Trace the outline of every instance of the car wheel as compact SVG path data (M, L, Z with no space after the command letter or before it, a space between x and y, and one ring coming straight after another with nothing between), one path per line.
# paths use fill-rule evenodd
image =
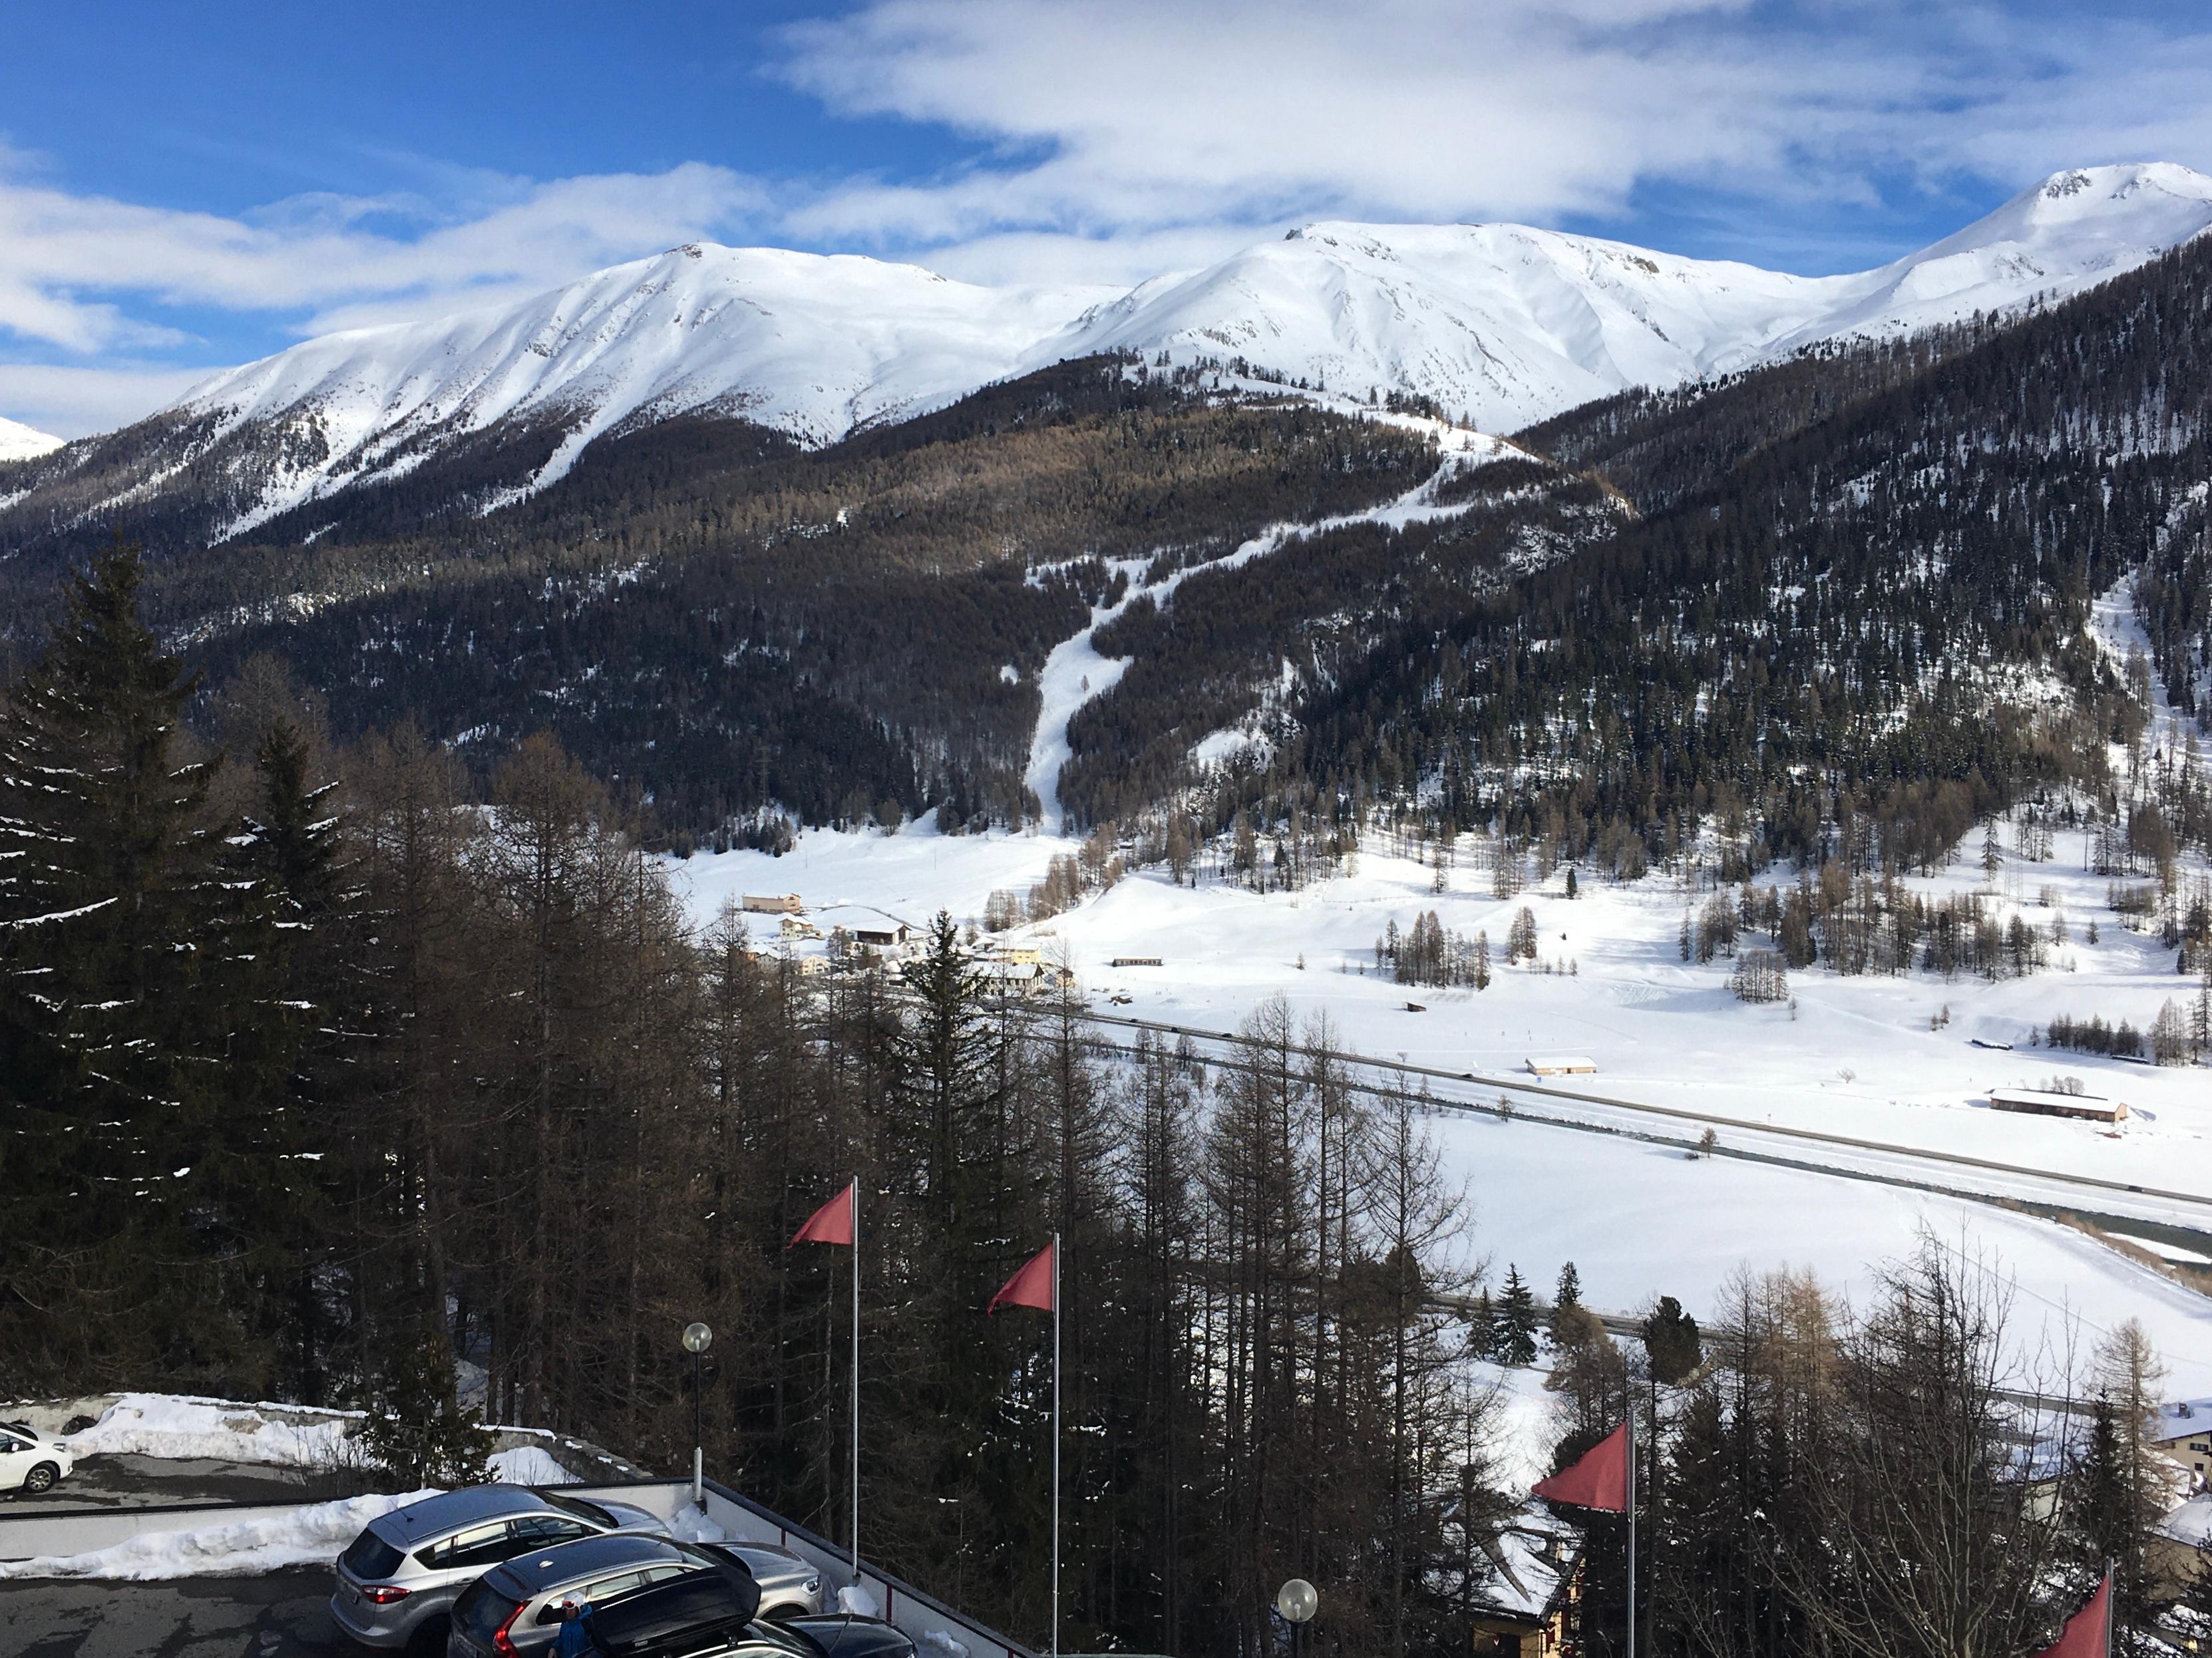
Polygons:
M410 1634L406 1648L408 1658L443 1658L447 1650L451 1621L450 1616L444 1613L434 1613L424 1619Z
M50 1490L59 1478L59 1470L54 1464L43 1462L32 1467L24 1478L21 1489L26 1494L40 1495Z

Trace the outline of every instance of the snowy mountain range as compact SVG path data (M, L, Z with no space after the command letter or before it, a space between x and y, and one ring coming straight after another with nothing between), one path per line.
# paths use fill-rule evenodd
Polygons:
M811 446L943 404L995 380L1106 349L1228 361L1364 400L1379 389L1422 394L1464 426L1507 433L1629 386L1666 386L1773 360L1823 339L1901 332L2077 292L2153 258L2212 227L2212 177L2154 162L2059 173L1951 237L1873 271L1810 278L1515 225L1310 225L1194 272L1156 277L1127 291L977 286L871 258L694 245L605 270L514 307L328 336L209 380L132 433L112 491L80 470L70 515L173 488L169 479L222 480L206 532L221 541L364 481L397 478L459 446L527 428L536 446L471 499L484 511L559 479L592 440L685 413L739 416Z
M62 446L64 440L17 422L0 416L0 462L35 459Z

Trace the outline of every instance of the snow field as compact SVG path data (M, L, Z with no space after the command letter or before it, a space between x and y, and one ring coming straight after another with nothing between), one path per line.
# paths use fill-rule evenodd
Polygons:
M1130 999L1115 1011L1204 1031L1234 1031L1262 999L1282 994L1304 1024L1326 1017L1336 1044L1372 1057L1510 1079L1533 1052L1586 1052L1599 1064L1594 1090L1634 1100L2212 1195L2212 1091L2202 1070L2164 1070L2024 1046L2055 1013L2098 1013L2147 1026L2163 999L2187 992L2156 939L2127 932L2105 908L2106 879L2081 872L2081 836L2062 834L2053 862L2011 866L1999 884L2045 929L2039 889L2049 884L2072 938L2056 956L2074 967L2008 981L1793 974L1796 1009L1738 1004L1725 987L1729 963L1679 961L1680 916L1705 900L1659 876L1619 886L1593 878L1566 900L1563 874L1507 900L1491 896L1488 876L1462 863L1434 892L1434 868L1370 841L1352 874L1267 896L1209 883L1191 890L1145 871L1053 920L1006 936L1067 953L1096 1005L1109 993ZM2142 1318L2184 1390L2212 1385L2212 1302L2073 1230L1983 1204L1734 1158L1689 1159L1676 1149L1518 1121L1444 1116L1433 1126L1453 1172L1468 1181L1477 1221L1474 1248L1547 1288L1562 1261L1577 1260L1590 1305L1628 1312L1664 1292L1704 1316L1732 1272L1802 1266L1857 1301L1870 1294L1878 1266L1912 1253L1923 1233L1991 1265L2016 1285L2016 1324L2057 1345L2086 1345L2125 1316ZM797 891L811 909L840 901L872 904L922 925L939 908L976 919L994 888L1023 891L1072 841L1042 835L942 836L927 824L893 835L807 831L787 858L737 852L676 866L696 919L708 920L723 894ZM1401 986L1375 967L1374 944L1390 919L1403 931L1430 908L1452 930L1490 934L1497 975L1486 992ZM2120 1128L1990 1111L1987 1090L2053 1076L2129 1100L2135 1114ZM1552 972L1503 965L1507 927L1525 902ZM1932 895L1975 889L1982 877L1962 864L1915 886ZM1121 956L1162 957L1162 968L1112 969ZM2010 1053L1972 1048L1969 1036L2022 1043ZM2176 1207L2172 1221L2203 1226L2204 1213Z

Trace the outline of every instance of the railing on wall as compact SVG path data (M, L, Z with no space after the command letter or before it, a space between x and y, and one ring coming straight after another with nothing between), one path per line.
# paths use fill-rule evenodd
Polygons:
M290 1515L307 1504L197 1503L124 1509L33 1509L11 1514L0 1510L0 1561L64 1558L95 1552L142 1536L188 1533ZM886 1619L915 1639L927 1658L1036 1658L1034 1652L896 1577L862 1562L861 1582ZM732 1540L776 1544L805 1558L823 1573L825 1600L834 1606L836 1592L851 1582L850 1552L714 1480L705 1483L705 1515ZM604 1495L672 1519L690 1503L690 1485L685 1480L641 1480L578 1485L561 1488L580 1496Z

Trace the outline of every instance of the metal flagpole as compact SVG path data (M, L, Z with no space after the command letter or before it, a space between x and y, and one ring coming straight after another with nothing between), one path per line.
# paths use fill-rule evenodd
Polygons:
M1053 1236L1054 1375L1053 1434L1053 1491L1051 1596L1051 1656L1060 1658L1060 1577L1061 1350L1060 1237L1057 1230Z
M1627 1558L1626 1562L1627 1615L1626 1658L1636 1658L1636 1505L1637 1466L1632 1396L1627 1417L1626 1457Z
M850 1536L852 1586L856 1592L860 1588L860 1559L858 1534L860 1470L860 1232L857 1175L851 1181L852 1231L852 1323L850 1404L851 1424Z

